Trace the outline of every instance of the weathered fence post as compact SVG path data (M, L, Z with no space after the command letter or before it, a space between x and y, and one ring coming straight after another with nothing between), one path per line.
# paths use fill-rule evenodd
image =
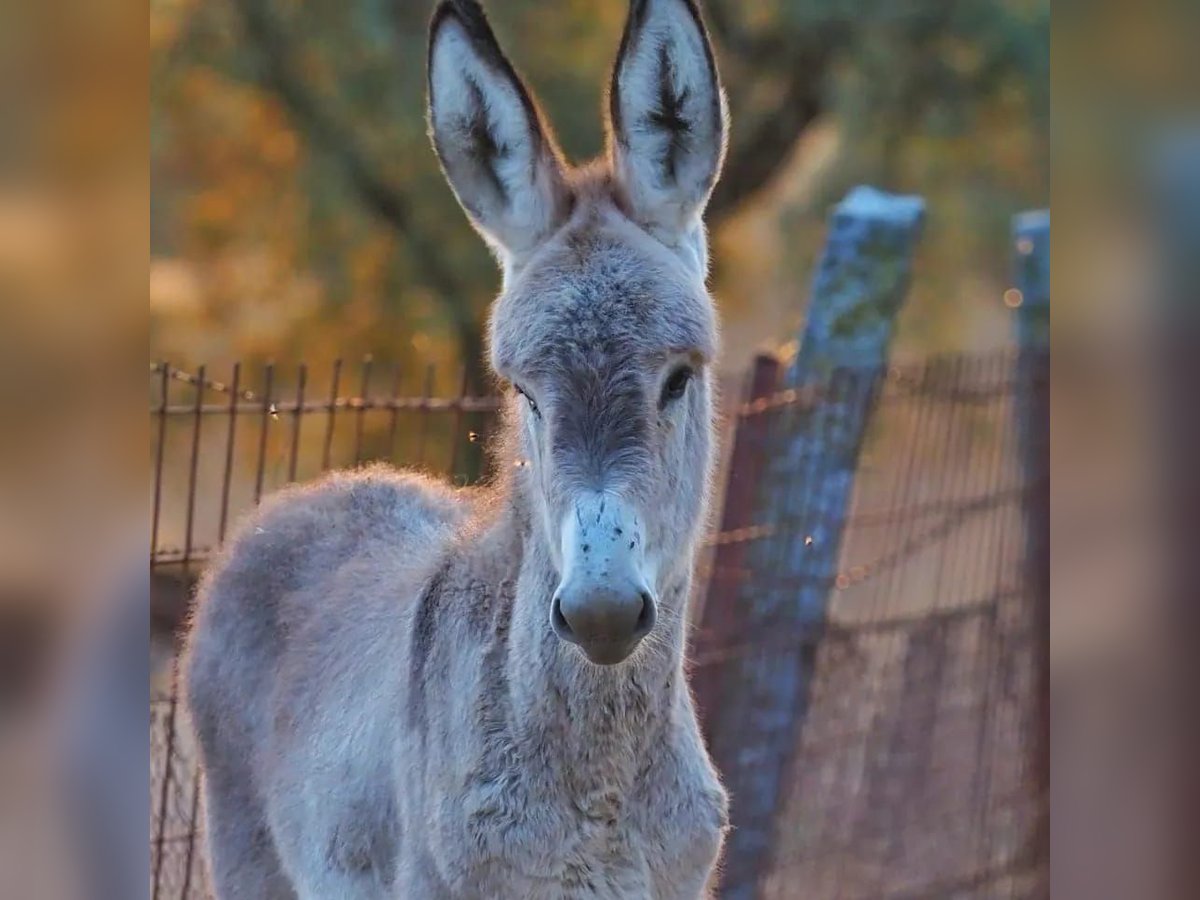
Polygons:
M1157 534L1166 570L1164 616L1173 637L1160 648L1170 665L1163 667L1158 696L1165 697L1163 708L1180 711L1171 716L1175 726L1166 740L1175 747L1176 771L1167 770L1172 792L1177 799L1181 825L1190 825L1200 800L1200 733L1182 710L1195 709L1197 685L1193 636L1200 631L1200 559L1195 550L1200 530L1200 476L1195 465L1200 456L1200 418L1185 411L1195 408L1195 390L1200 381L1200 130L1193 126L1167 132L1159 137L1147 179L1152 185L1151 227L1159 278L1150 343L1155 363L1150 369L1158 456L1152 463L1155 470L1155 505L1162 509L1163 526ZM1186 836L1192 831L1186 827L1177 829L1178 865L1174 866L1175 885L1200 884L1200 855L1193 852ZM1127 364L1117 370L1127 377Z
M857 187L833 210L825 247L815 275L806 324L797 357L784 375L782 389L796 388L798 400L772 410L767 460L756 505L756 519L770 530L749 549L749 567L755 577L740 597L741 630L755 646L735 659L727 671L720 708L713 711L712 750L732 795L733 826L726 852L723 897L752 898L771 861L778 815L786 801L787 772L793 758L805 707L816 646L838 564L842 532L860 447L880 375L884 370L895 317L906 295L913 253L925 206L920 198L889 195L867 187ZM812 405L804 400L809 387L818 393Z
M1048 211L1040 210L1019 214L1013 220L1013 230L1015 257L1015 283L1020 293L1016 308L1016 325L1018 346L1022 355L1031 354L1042 356L1048 351L1050 322L1049 305L1049 241L1050 215Z
M754 503L765 454L767 416L753 408L755 402L764 400L775 391L779 381L781 364L774 355L760 354L755 357L749 378L741 397L743 401L732 413L733 444L730 453L721 518L693 647L693 658L699 660L691 680L706 736L710 730L710 716L718 710L722 684L727 674L728 660L712 658L735 627L739 594L745 574L744 564L754 520Z
M1016 216L1013 223L1015 296L1008 303L1016 309L1015 325L1018 349L1015 415L1025 493L1023 506L1025 534L1023 592L1030 605L1036 686L1035 719L1032 725L1029 774L1037 811L1029 846L1030 864L1049 866L1050 710L1050 668L1049 664L1050 594L1049 401L1050 268L1049 211L1032 211Z

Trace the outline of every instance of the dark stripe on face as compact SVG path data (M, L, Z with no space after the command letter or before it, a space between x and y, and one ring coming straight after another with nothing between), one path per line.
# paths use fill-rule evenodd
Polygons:
M562 393L555 405L553 444L554 464L566 474L582 479L592 487L599 487L612 477L631 474L648 445L650 412L643 389L635 371L612 365L601 367L579 367L563 373L564 385Z

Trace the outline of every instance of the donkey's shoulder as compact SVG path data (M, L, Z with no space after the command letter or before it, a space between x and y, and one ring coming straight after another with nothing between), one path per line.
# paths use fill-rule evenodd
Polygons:
M471 500L462 493L420 474L377 465L360 469L334 472L308 484L286 488L268 497L240 528L234 543L306 545L311 553L314 541L341 552L378 539L387 543L418 541L457 527L470 513Z
M385 525L395 522L409 526L431 523L440 525L455 524L466 516L468 503L464 493L416 472L396 469L385 464L376 464L364 468L332 472L309 484L285 489L271 496L262 506L263 517L330 517L340 524L367 523Z
M471 500L450 488L421 475L378 465L356 470L334 472L308 484L291 486L271 495L243 519L207 573L200 591L203 607L206 596L242 595L256 598L254 606L272 608L286 597L310 593L348 565L389 557L412 561L433 556L470 513Z
M288 487L269 496L243 520L203 578L195 607L192 656L201 660L206 644L217 648L240 647L240 655L269 681L275 681L282 668L299 684L309 686L304 672L329 673L360 667L373 658L368 648L399 625L397 613L414 600L474 503L467 496L418 474L376 465L358 470L335 472L307 484ZM211 662L224 666L219 653Z

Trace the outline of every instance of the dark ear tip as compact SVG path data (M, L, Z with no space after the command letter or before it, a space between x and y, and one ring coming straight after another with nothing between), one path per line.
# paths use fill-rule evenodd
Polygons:
M632 41L634 33L640 30L644 25L652 6L656 5L655 0L630 0L630 6L618 52L617 63L618 67ZM659 0L659 3L674 3L683 8L699 31L701 40L705 48L706 55L712 56L712 43L710 34L698 0Z
M630 0L630 18L634 23L639 24L644 20L650 6L654 5L654 0ZM686 9L697 22L703 25L703 17L699 0L676 0Z
M472 38L483 36L490 36L491 32L484 9L478 0L441 0L435 8L430 23L429 32L431 39L446 21L452 18L458 21Z
M458 23L475 49L487 62L515 79L515 76L501 49L482 6L477 0L441 0L433 13L429 30L429 52L431 56L438 32L445 23L452 19Z

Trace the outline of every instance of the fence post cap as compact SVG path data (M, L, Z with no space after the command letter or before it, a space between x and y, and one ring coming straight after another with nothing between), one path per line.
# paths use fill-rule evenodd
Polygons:
M860 185L851 189L846 196L836 207L836 213L857 219L893 224L905 227L919 224L923 219L925 211L925 201L921 196L892 194L867 185Z
M1025 237L1035 239L1048 235L1050 226L1050 211L1045 209L1023 211L1013 216L1013 233L1017 238Z
M789 382L828 372L837 367L867 368L877 366L884 360L898 310L906 293L913 252L920 235L926 203L920 196L891 194L862 184L852 189L832 211L824 248L816 268L803 334L796 357L790 362Z
M1025 211L1014 215L1012 221L1012 237L1014 245L1014 282L1016 287L1005 294L1005 304L1017 309L1018 326L1018 338L1022 343L1033 340L1039 341L1048 337L1047 309L1049 304L1049 246L1050 212L1047 208ZM1036 329L1031 323L1035 319L1039 321Z

